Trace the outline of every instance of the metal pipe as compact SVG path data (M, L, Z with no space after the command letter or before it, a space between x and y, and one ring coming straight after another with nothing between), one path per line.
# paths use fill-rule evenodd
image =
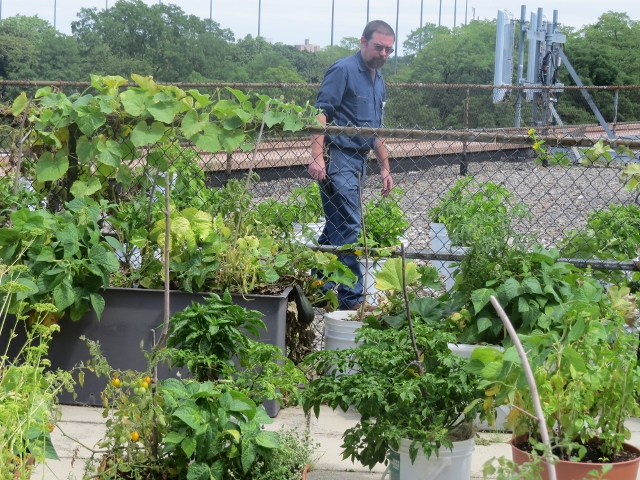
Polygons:
M439 9L438 24L439 28L441 26L441 22L442 4L442 0L440 0L439 5Z
M455 30L456 25L457 7L457 0L454 0L454 16L453 27Z
M210 21L212 21L212 6L213 0L210 0Z
M333 46L334 44L334 14L335 0L332 0L331 20L331 40L330 45Z
M399 14L399 6L400 0L397 0L396 24L395 29L395 49L394 64L394 68L396 74L397 72L397 66L398 44L398 36Z
M518 51L518 58L517 77L516 82L518 85L522 85L524 72L524 51L525 33L526 11L526 5L521 5L520 27ZM516 110L515 127L521 127L521 116L522 104L524 92L519 88L516 92Z
M258 17L258 29L257 36L260 37L261 35L261 28L260 30L261 24L261 0L259 0Z
M420 9L420 29L419 38L418 51L421 50L422 33L423 23L423 0L421 0Z

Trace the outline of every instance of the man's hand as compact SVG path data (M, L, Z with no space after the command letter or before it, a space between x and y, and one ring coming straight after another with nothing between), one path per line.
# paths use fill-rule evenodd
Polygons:
M315 157L310 161L308 171L312 178L318 181L325 180L326 176L326 171L325 162L323 156L319 155L319 156Z
M387 197L391 192L393 188L394 184L393 179L391 175L388 171L383 171L382 174L382 179L383 187L381 192L384 197Z

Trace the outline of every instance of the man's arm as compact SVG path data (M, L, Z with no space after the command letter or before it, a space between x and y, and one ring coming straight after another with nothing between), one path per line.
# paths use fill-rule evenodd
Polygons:
M308 170L312 178L316 180L321 181L326 178L326 167L323 154L324 142L324 134L313 134L311 137L311 158ZM323 113L317 116L318 121L324 126L326 125L326 117Z
M393 188L393 179L390 172L389 157L387 149L384 140L380 138L376 138L374 151L379 165L383 184L382 193L383 196L388 196Z

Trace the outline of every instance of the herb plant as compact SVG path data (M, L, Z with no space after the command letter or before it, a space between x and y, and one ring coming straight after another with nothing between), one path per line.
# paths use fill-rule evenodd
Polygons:
M376 199L372 199L363 205L363 219L365 227L361 232L359 242L359 246L364 244L362 236L366 230L367 244L370 247L377 247L382 248L399 246L402 238L405 234L410 225L406 213L400 208L400 202L405 192L396 186L392 191L389 196Z
M588 296L579 296L546 311L557 327L545 332L538 329L521 337L532 368L552 443L553 453L565 460L579 460L585 455L587 442L598 439L602 453L599 461L610 461L622 448L622 444L629 435L623 421L640 414L640 407L637 402L640 383L640 370L637 357L638 337L625 332L624 318L608 304L601 304ZM504 353L492 348L482 347L474 350L467 370L484 376L480 386L487 395L486 407L512 403L524 412L533 413L532 401L526 387L522 366L514 347L508 348ZM538 423L518 409L513 409L508 419L516 434L528 433L534 442L539 440Z
M363 339L363 344L354 349L321 351L308 356L308 363L315 366L318 376L303 393L304 412L314 411L317 417L321 403L346 411L353 407L362 417L354 427L347 429L343 437L343 456L355 459L371 469L377 463L386 462L391 449L399 450L402 437L410 440L410 457L414 462L420 447L427 458L436 453L440 447L452 448L452 441L472 438L474 434L472 422L477 406L476 376L465 371L462 366L468 361L452 354L447 345L456 338L445 330L439 318L434 322L431 318L438 305L415 298L409 305L410 316L396 328L383 329L363 327L356 340ZM404 289L403 275L409 274L407 284L416 281L418 274L416 270L401 267L400 270L388 268L386 281L392 289ZM350 375L344 373L355 368Z

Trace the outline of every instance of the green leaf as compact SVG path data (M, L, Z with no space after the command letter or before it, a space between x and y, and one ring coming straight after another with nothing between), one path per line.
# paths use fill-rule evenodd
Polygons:
M210 480L212 476L217 480L223 478L214 476L210 468L206 463L200 462L195 462L190 464L186 476L187 480Z
M75 297L72 286L65 281L59 284L54 288L53 293L53 299L55 304L59 311L61 311L73 304L75 300Z
M210 101L209 95L203 94L202 94L198 91L194 89L192 89L187 91L196 101L198 105L197 106L197 107L202 108L206 107L211 104L211 99Z
M106 142L99 141L96 145L98 152L98 161L106 165L116 168L120 165L120 162L122 154L121 146L116 142L112 140L106 140Z
M295 132L301 130L304 126L304 124L296 114L288 114L284 121L283 127L283 131L288 131Z
M46 152L41 155L36 166L36 177L39 182L55 181L63 177L69 169L69 162L65 151L59 151L53 159L51 152Z
M402 290L403 286L402 259L400 258L389 258L384 264L381 269L376 275L376 280L375 287L382 291L395 290ZM420 275L417 270L415 262L410 262L405 264L406 274L406 281L408 285L414 282L420 278Z
M482 317L477 320L477 325L478 331L479 333L484 331L492 327L493 323L490 318L484 317Z
M153 122L151 126L147 125L146 121L143 120L138 123L131 134L130 140L135 147L140 147L159 142L165 134L166 126L159 122Z
M527 277L522 280L521 286L524 292L527 293L543 294L542 288L537 278L533 277Z
M194 402L190 401L186 401L177 408L173 415L181 420L190 427L195 430L199 430L203 425L198 406Z
M473 304L474 309L476 313L480 312L486 305L490 303L490 297L496 293L491 289L482 288L472 292L471 297Z
M29 102L29 101L25 92L21 92L19 96L15 99L12 105L12 114L17 117L24 111Z
M284 112L271 110L267 112L264 118L265 120L265 125L270 128L279 123L282 122L286 115Z
M158 102L148 106L147 110L156 120L164 123L170 125L174 122L176 115L187 106L178 100L172 100L166 100Z
M208 114L206 114L201 117L200 118L196 109L192 109L187 112L182 120L181 126L183 133L185 137L189 138L203 131L209 120Z
M490 380L494 380L500 377L500 374L502 370L502 363L493 361L486 365L482 370L482 377Z
M277 432L261 430L256 437L256 443L261 446L270 449L276 449L280 447L280 438Z
M105 301L101 294L94 293L90 293L90 297L91 305L96 314L98 321L100 319L105 307Z
M76 123L81 131L86 135L92 135L98 128L106 123L106 117L102 111L100 111L99 107L87 107L86 110L80 109L78 111L78 116L76 120Z
M193 135L190 139L198 148L204 151L212 153L216 153L222 150L220 138L222 131L218 126L212 123L207 123L204 128L204 132Z
M520 295L520 284L516 279L512 278L508 278L502 286L503 291L506 296L507 300L510 301Z
M513 346L507 349L504 353L502 357L503 361L508 361L513 363L520 364L521 360L516 348Z
M225 151L231 153L237 149L244 141L245 137L245 133L243 129L238 129L233 131L227 132L219 137L220 142Z
M242 441L241 461L243 473L247 473L251 467L256 457L257 453L257 447L251 439L245 437Z
M187 458L190 458L193 454L196 448L197 444L196 438L192 437L186 437L180 444L181 448L184 452L186 454Z
M91 162L98 152L96 146L99 141L99 138L94 138L92 142L89 141L87 136L83 135L77 140L76 147L76 152L78 159L81 163L87 163Z
M146 110L146 103L150 98L149 93L146 89L136 88L130 88L120 94L121 101L124 109L130 116L139 117Z
M89 179L88 182L81 181L79 180L75 181L70 190L71 194L75 197L82 197L89 196L101 189L101 183L99 179L94 176Z
M176 445L180 444L185 438L186 435L183 431L182 433L175 431L170 431L164 439L164 442L169 444Z

